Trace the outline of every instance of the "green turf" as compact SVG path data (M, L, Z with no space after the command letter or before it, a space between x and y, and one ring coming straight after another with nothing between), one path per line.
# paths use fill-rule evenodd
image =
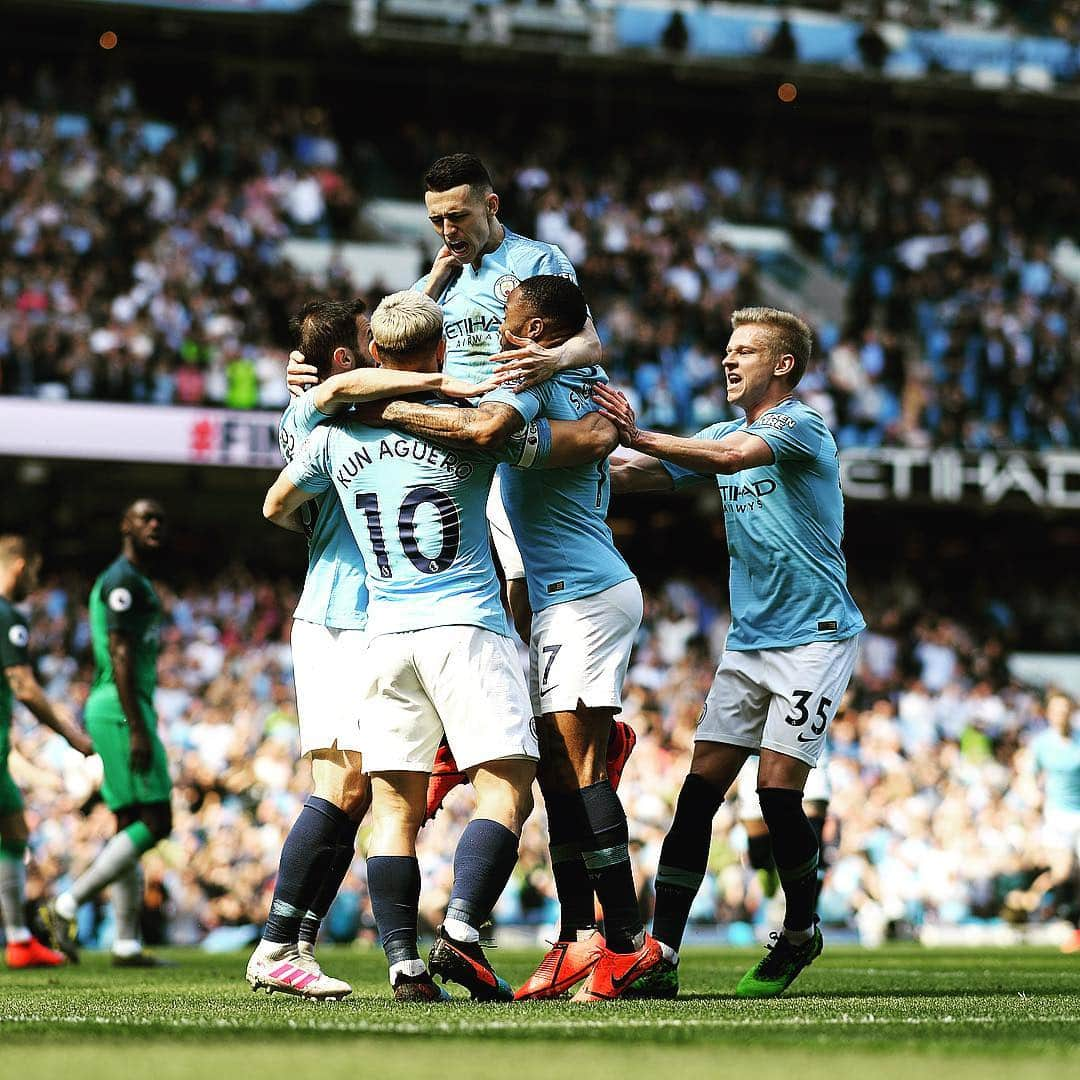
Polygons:
M354 983L354 997L339 1003L313 1004L280 995L252 994L243 981L245 956L176 951L177 967L156 971L112 970L105 958L89 955L79 967L53 972L0 972L0 1076L69 1076L74 1080L135 1075L158 1080L232 1071L238 1076L421 1077L602 1078L717 1076L801 1080L844 1077L915 1080L913 1070L954 1080L1080 1075L1080 959L1045 950L924 950L912 946L869 951L826 946L826 952L780 1000L737 1000L732 993L738 978L759 954L755 951L687 949L681 969L683 997L673 1002L632 1002L582 1007L565 1002L475 1006L461 999L443 1007L397 1006L389 999L382 958L378 953L324 949L320 955L328 972ZM539 954L500 950L492 954L499 971L514 982L525 978Z

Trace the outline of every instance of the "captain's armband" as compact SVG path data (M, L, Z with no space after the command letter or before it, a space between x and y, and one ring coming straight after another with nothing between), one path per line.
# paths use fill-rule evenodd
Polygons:
M552 435L549 421L543 417L529 423L520 431L511 436L508 442L509 462L513 468L527 469L543 467L550 454L552 445Z

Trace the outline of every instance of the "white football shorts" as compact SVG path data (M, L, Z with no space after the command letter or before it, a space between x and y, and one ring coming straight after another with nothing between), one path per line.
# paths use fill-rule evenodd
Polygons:
M1073 851L1080 859L1080 812L1058 807L1045 807L1044 812L1044 823L1042 831L1042 842L1053 849Z
M539 759L536 732L529 709L527 689L516 649L511 639L479 627L456 625L375 636L369 642L363 671L355 674L361 705L360 733L365 772L407 771L430 772L444 733L459 768L464 770L489 761L512 758Z
M291 635L295 690L298 710L301 754L306 755L314 751L332 749L360 751L357 705L360 695L356 683L356 673L364 668L367 642L366 631L353 629L337 629L294 618Z
M530 641L530 693L534 715L577 710L579 701L587 707L621 710L623 684L643 613L642 593L636 578L630 578L595 595L554 605L533 614Z
M763 820L757 791L758 757L755 755L748 758L739 773L735 784L738 816L741 821ZM822 754L816 766L810 770L803 792L803 801L828 802L831 797L831 786L828 773L828 753L827 748Z
M508 581L522 579L526 576L523 560L512 530L501 496L501 475L496 471L490 490L487 508L487 515L492 543L503 571L504 578Z
M785 648L724 652L699 719L695 741L716 742L755 750L769 749L815 766L822 754L828 729L853 674L858 652L858 637L841 641L823 641Z

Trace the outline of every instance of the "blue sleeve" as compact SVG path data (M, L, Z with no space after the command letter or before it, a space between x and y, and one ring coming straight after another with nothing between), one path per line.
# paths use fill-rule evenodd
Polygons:
M701 474L663 459L659 459L662 465L671 476L676 490L691 486L703 482L716 480L715 474ZM709 426L690 437L697 439L715 441L739 427L739 422L723 422Z
M812 460L818 457L825 432L823 423L817 415L808 411L793 413L785 411L771 411L762 415L747 431L763 439L771 448L776 462L784 460Z
M294 407L292 422L294 426L297 442L303 442L314 431L319 424L328 418L328 414L321 412L314 403L315 392L316 388L312 387L300 396Z
M426 274L414 283L410 291L424 292L426 287L427 282L430 275Z
M316 428L299 447L295 457L286 467L285 471L288 478L296 487L306 492L319 493L327 490L332 483L329 458L329 442L332 429L320 426Z
M551 245L549 252L545 252L539 259L534 273L556 275L566 277L577 283L577 277L576 272L571 262L562 250L557 245Z
M543 386L530 388L517 394L511 385L505 385L484 395L479 404L495 402L507 405L516 410L527 424L538 416L544 404Z

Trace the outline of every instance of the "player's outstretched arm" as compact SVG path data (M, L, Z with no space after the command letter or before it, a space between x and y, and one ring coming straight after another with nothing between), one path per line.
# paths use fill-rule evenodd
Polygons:
M314 497L316 493L303 490L295 485L290 478L286 469L282 470L278 477L268 490L264 500L263 509L264 517L279 527L301 533L305 532L297 513L302 505Z
M603 357L603 348L591 317L579 332L560 344L544 346L532 340L507 334L508 341L516 347L492 356L496 376L503 382L512 382L516 391L521 392L546 381L558 372L601 364Z
M618 445L618 431L612 423L597 412L593 412L577 421L550 421L551 447L542 464L542 468L559 468L590 464L606 458Z
M5 674L15 696L35 717L39 722L59 734L74 748L85 756L92 755L93 749L89 736L76 725L73 719L66 715L48 699L28 664L5 667Z
M632 451L625 454L611 455L609 474L612 494L623 494L670 491L674 490L674 480L672 476L657 458Z
M295 350L290 353L286 376L287 385L291 395L297 397L312 387L318 385L315 404L319 411L330 415L351 403L383 399L420 392L437 392L454 399L464 399L481 396L496 387L499 382L493 377L482 383L472 383L439 373L399 372L384 368L360 368L333 376L319 385L316 367L307 363L303 353Z
M424 392L440 393L449 398L460 400L478 396L496 388L497 384L493 378L479 384L472 383L437 372L429 373L393 370L388 368L362 368L334 375L318 386L314 393L314 405L320 412L331 415L350 404L387 399Z
M406 401L392 401L379 414L381 422L394 425L420 437L458 445L471 445L487 449L500 449L512 435L524 426L525 421L516 409L498 402L485 402L474 408L454 408L424 405ZM367 414L361 413L361 419L367 419Z
M734 432L716 440L678 437L637 428L635 412L623 394L602 383L597 383L593 391L594 401L599 405L601 413L617 426L622 445L653 457L662 459L698 474L731 474L753 467L772 464L775 460L772 449L764 439L746 432Z

